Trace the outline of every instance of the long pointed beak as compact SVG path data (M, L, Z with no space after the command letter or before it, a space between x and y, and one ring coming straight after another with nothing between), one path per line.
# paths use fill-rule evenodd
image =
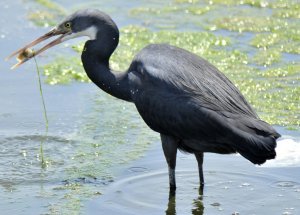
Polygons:
M56 45L64 41L62 39L67 35L71 34L71 32L64 32L55 28L49 32L33 41L22 48L14 52L9 56L5 59L8 60L14 56L18 55L17 59L18 57L19 62L12 67L10 68L13 69L14 69L18 67L33 57ZM37 51L28 53L29 48L30 48L50 38L50 37L57 36L57 35L61 35L56 39L46 45Z

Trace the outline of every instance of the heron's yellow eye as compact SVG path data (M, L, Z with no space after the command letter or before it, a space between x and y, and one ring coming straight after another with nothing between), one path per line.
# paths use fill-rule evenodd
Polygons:
M63 25L67 28L71 28L71 22L67 22Z

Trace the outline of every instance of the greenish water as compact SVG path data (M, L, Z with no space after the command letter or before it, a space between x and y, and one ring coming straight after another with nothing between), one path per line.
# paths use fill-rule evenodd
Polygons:
M44 146L44 150L47 167L43 170L40 165L39 147L44 133L43 111L40 102L34 62L29 62L17 71L9 72L11 62L1 62L0 95L1 100L0 113L0 196L2 200L0 207L4 214L85 214L93 214L100 210L107 211L107 214L137 214L140 210L146 214L162 214L169 207L170 214L174 214L174 198L168 202L168 189L166 170L162 154L157 155L160 151L158 135L150 130L140 118L133 105L113 98L102 92L90 83L81 66L80 53L82 46L82 40L75 40L54 48L38 58L39 65L43 68L45 84L44 91L49 120L49 134ZM109 13L121 29L121 38L119 47L112 57L111 66L117 70L126 70L134 55L149 43L169 43L189 50L205 58L214 64L235 83L255 108L263 119L274 125L288 138L292 138L299 145L300 105L300 50L300 40L299 1L262 1L258 0L230 1L197 1L191 0L157 1L134 0L126 1L117 0L109 1L68 1L32 0L12 2L5 0L2 5L0 39L2 51L0 57L3 59L11 52L47 31L67 14L81 8L90 7L98 8ZM299 173L299 160L295 146L291 151L282 154L283 157L290 155L291 163L280 162L281 168L268 170L249 176L258 169L234 156L228 161L228 166L235 166L236 162L243 163L230 170L217 174L226 158L210 155L207 162L208 188L203 198L194 192L197 187L197 168L190 165L192 161L184 156L178 160L187 160L179 168L179 178L189 178L188 182L180 179L181 188L176 200L178 214L190 214L192 208L195 214L201 214L203 205L207 214L228 214L236 211L252 212L261 202L253 200L249 211L233 206L240 204L237 197L241 195L242 201L257 198L270 208L284 201L284 206L274 207L274 213L290 212L295 215L300 212L296 207L299 201ZM280 181L291 181L293 186L280 193ZM283 201L276 197L269 200L264 197L263 193L268 193L272 196L284 195ZM232 182L228 197L222 195L223 188ZM238 188L242 183L250 183L249 192ZM260 194L252 193L250 188L265 191ZM263 208L255 214L265 214L269 211ZM107 202L113 202L111 208L103 207ZM245 169L250 169L244 174L238 174ZM127 194L129 202L123 201ZM148 153L150 147L155 154ZM96 199L91 203L87 203L92 199ZM297 130L293 132L286 129Z

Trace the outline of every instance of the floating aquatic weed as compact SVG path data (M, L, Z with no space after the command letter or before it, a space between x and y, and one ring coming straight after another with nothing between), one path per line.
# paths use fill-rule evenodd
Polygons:
M269 0L240 0L240 4L248 5L251 6L255 7L264 8L269 6L271 1Z
M213 8L209 5L205 4L194 5L200 1L198 0L173 0L173 2L169 4L163 5L165 6L155 7L139 7L131 9L129 13L134 16L138 15L142 15L144 16L145 14L152 15L162 15L170 13L184 13L194 15L201 15L211 10ZM190 3L191 4L193 5L191 7Z
M184 11L185 13L189 13L193 15L201 15L206 13L210 11L212 7L208 6L202 7L197 7L191 6L184 9Z
M248 16L250 17L244 16L231 16L227 17L223 17L215 19L214 24L219 28L228 30L232 31L243 32L247 31L248 32L267 32L277 30L282 30L286 28L289 25L287 21L280 19L272 17L260 17Z
M296 24L292 25L290 24L288 29L277 31L265 33L257 34L255 36L251 41L250 44L255 47L260 48L271 48L274 50L289 53L296 54L300 54L300 29L295 26L297 26ZM300 26L300 21L299 24Z
M252 39L250 44L258 48L267 48L275 44L276 44L281 41L281 38L278 33L264 33L260 34L256 34L253 39Z
M299 8L299 2L296 0L205 0L206 3L213 5L225 5L229 6L242 5L246 5L259 8L264 8L266 7L274 9L283 8L288 9ZM186 1L185 0L181 0L184 1Z
M261 76L271 78L284 78L279 80L289 80L296 81L300 81L300 75L299 77L300 71L300 64L290 64L284 67L274 68L267 70L261 71L260 74Z
M299 129L300 125L300 84L300 69L299 64L289 64L278 68L272 68L265 70L252 69L248 72L238 72L234 69L230 69L223 71L226 73L242 92L247 99L254 107L258 112L262 119L270 123L289 127L295 129ZM246 71L246 68L245 68L239 71Z
M178 2L174 1L168 4L163 4L159 6L145 7L138 7L134 8L129 11L129 15L134 18L138 18L139 20L143 19L143 25L147 26L151 25L152 28L161 29L181 29L187 26L191 27L192 25L194 29L199 29L199 26L205 22L201 22L201 21L207 13L213 10L214 6L206 4L200 3L202 4L196 4L192 2Z
M214 4L229 5L234 5L239 4L239 1L233 0L205 0L205 2L212 5Z
M229 51L227 51L223 49L208 49L207 51L203 53L204 54L198 53L198 54L203 57L216 66L220 70L230 76L232 75L236 78L240 77L245 78L245 75L249 76L249 72L248 72L251 68L247 66L248 62L248 58L246 54L241 52L237 50ZM243 73L237 71L244 71Z
M172 6L166 6L161 8L157 7L153 7L147 8L145 7L135 8L130 11L130 15L135 16L139 15L143 15L144 16L145 14L152 15L159 15L163 16L172 13L177 13L178 15L182 14L201 15L211 10L211 7L209 6L195 7L197 6L180 6L174 5Z
M299 8L299 0L280 0L272 1L268 0L270 1L270 4L269 4L271 8L276 9L284 8L288 9L293 8Z
M146 29L141 28L133 26L130 26L120 31L122 32L121 38L120 45L116 52L112 57L112 65L119 69L126 69L134 56L137 52L147 45L151 43L168 43L191 51L195 53L200 55L208 51L212 47L219 47L228 45L230 42L228 38L216 36L210 33L204 32L186 32L164 31L153 32Z
M299 20L300 16L300 7L298 4L297 7L286 9L284 9L276 10L273 14L274 17L289 18L298 18Z
M134 15L132 16L144 14L157 15L167 13L177 12L182 9L178 8L180 7L174 6L168 6L166 7L161 7L163 8L156 7L158 8L152 7L143 7L135 8L130 11L130 15Z
M37 3L45 7L45 8L61 12L61 13L65 13L65 11L59 4L54 2L55 1L49 0L33 0Z
M66 16L66 11L59 4L54 2L50 0L34 0L32 1L36 3L35 7L38 6L38 9L35 8L35 10L29 12L28 17L28 19L38 26L42 26L46 27L50 26L54 26L60 18L61 19L65 14Z
M83 69L82 64L79 57L68 58L64 57L60 57L58 58L57 58L52 62L44 66L44 74L46 77L46 83L53 85L58 84L64 84L68 83L73 80L81 82L88 82L90 81L87 76Z
M267 7L269 6L271 1L265 0L205 0L206 3L213 5L213 4L218 5L228 5L226 6L235 5L247 5L255 7Z
M281 57L281 52L276 49L271 49L272 48L268 49L261 49L255 54L253 58L253 62L259 65L261 65L265 67L269 66L280 61Z
M52 13L52 12L37 10L37 11L29 13L28 15L28 19L32 21L35 25L40 26L46 27L50 26L54 26L56 24L55 19L55 14Z
M263 87L259 94L259 90L257 94L262 97L257 96L253 96L252 100L254 105L260 112L261 117L267 121L273 124L284 125L282 126L293 125L299 127L300 123L299 106L299 92L300 92L299 88L289 87L286 86L284 87L277 83L273 83L271 82L273 87L266 87L264 91ZM277 88L273 86L276 85L283 88ZM263 84L259 84L255 87L259 87Z

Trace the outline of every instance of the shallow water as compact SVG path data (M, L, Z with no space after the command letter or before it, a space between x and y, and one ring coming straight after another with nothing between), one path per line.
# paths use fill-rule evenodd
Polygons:
M299 205L300 199L300 176L299 167L291 167L285 166L281 168L277 167L256 167L249 163L239 156L226 156L207 154L205 157L205 168L204 172L205 176L206 184L203 191L199 190L199 180L197 170L197 164L194 157L180 153L178 157L177 166L177 187L176 194L169 194L167 168L160 147L156 146L148 153L146 157L132 164L125 169L121 177L114 183L108 186L102 197L92 201L87 206L87 214L92 214L96 211L100 211L104 214L138 214L142 211L145 214L231 214L238 212L241 214L300 214L300 209ZM284 145L286 141L282 141L278 144ZM299 141L294 143L299 145ZM298 162L295 166L299 166Z
M299 131L289 131L282 127L277 127L284 136L278 147L278 158L273 162L268 163L259 169L237 155L224 156L211 154L206 156L205 163L206 184L203 195L199 195L196 163L193 156L179 154L177 176L178 189L175 197L169 198L167 168L160 146L158 135L147 128L138 115L133 105L115 99L99 91L93 84L73 83L66 85L43 85L49 119L49 133L44 148L47 167L43 170L39 152L40 142L44 135L44 122L34 63L30 61L16 71L9 71L12 62L1 61L0 66L1 75L0 82L0 203L1 214L96 214L100 211L106 214L169 214L209 214L231 214L235 212L242 214L300 214L299 207L300 203L299 146L300 142ZM71 6L69 1L58 0L67 13L88 5L99 8L111 14L121 28L130 24L141 24L155 30L174 28L174 22L178 31L203 29L203 26L195 25L200 21L194 18L178 19L178 14L169 14L165 22L159 23L163 18L147 14L143 19L139 16L132 16L132 8L161 6L161 1L99 1L73 1ZM36 4L32 1L13 1L4 0L1 5L0 24L0 42L1 46L0 59L4 59L8 54L49 29L37 27L26 18ZM247 44L253 37L250 32L239 36L236 32L218 30L214 34L231 37L237 42L233 47L240 47L252 56L254 48ZM75 55L61 46L37 59L41 65L51 61L56 52ZM287 62L300 60L298 54L285 54L282 61ZM169 6L167 1L164 6ZM265 13L270 13L268 8Z

